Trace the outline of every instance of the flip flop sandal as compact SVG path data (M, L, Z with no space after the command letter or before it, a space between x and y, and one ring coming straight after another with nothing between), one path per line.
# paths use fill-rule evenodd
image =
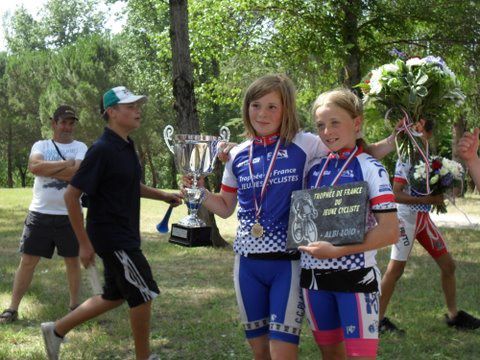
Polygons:
M18 311L9 309L5 309L0 315L0 323L11 323L17 320L18 316Z

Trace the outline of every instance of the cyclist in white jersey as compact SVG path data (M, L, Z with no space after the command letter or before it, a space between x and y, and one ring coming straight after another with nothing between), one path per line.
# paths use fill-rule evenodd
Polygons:
M402 275L414 243L415 239L422 245L439 267L441 275L440 277L448 314L445 314L445 321L448 326L460 329L475 329L480 328L480 320L467 312L457 308L455 265L453 258L447 248L445 240L442 234L433 222L429 214L431 205L443 203L443 194L435 195L423 195L418 193L408 185L408 175L412 165L408 162L403 162L399 160L396 167L393 188L398 208L398 214L400 222L400 237L391 250L391 257L381 285L382 295L380 301L380 332L396 332L403 334L404 330L399 329L385 314L390 300L393 294L396 284ZM415 130L422 134L421 140L426 143L433 133L433 122L421 119L415 126Z

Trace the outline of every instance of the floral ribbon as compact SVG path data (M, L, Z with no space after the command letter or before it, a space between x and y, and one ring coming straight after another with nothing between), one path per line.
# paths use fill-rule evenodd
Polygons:
M426 193L421 193L417 191L418 194L423 195L428 195L431 193L430 186L430 181L429 176L430 171L429 152L429 144L426 140L425 150L424 152L418 143L415 138L419 136L412 128L414 124L413 123L408 113L401 107L399 109L403 112L404 116L402 120L403 122L402 127L398 128L395 136L395 140L397 155L399 159L402 159L399 148L398 141L398 137L403 131L407 134L411 141L411 142L418 151L418 152L424 160L425 165L426 177ZM390 108L385 115L385 120L387 120L389 115L393 108Z

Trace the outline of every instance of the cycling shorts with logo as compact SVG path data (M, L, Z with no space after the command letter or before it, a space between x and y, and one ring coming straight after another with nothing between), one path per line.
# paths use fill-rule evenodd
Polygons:
M307 319L315 339L318 345L333 345L345 342L347 356L352 357L375 357L377 353L378 343L379 301L379 292L367 293L361 293L303 289Z
M295 344L299 344L299 338L304 312L304 306L299 284L300 274L300 265L299 260L282 260L254 259L236 254L234 269L234 283L241 321L244 325L247 339L268 335L271 340L277 340Z

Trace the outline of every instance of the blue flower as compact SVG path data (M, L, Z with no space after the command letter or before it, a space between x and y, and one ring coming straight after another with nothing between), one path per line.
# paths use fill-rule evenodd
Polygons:
M395 48L394 48L388 52L392 56L397 57L401 59L405 59L407 58L407 54Z
M440 57L437 57L429 55L430 56L428 56L422 59L427 63L438 65L443 71L445 69L446 65L445 61Z

